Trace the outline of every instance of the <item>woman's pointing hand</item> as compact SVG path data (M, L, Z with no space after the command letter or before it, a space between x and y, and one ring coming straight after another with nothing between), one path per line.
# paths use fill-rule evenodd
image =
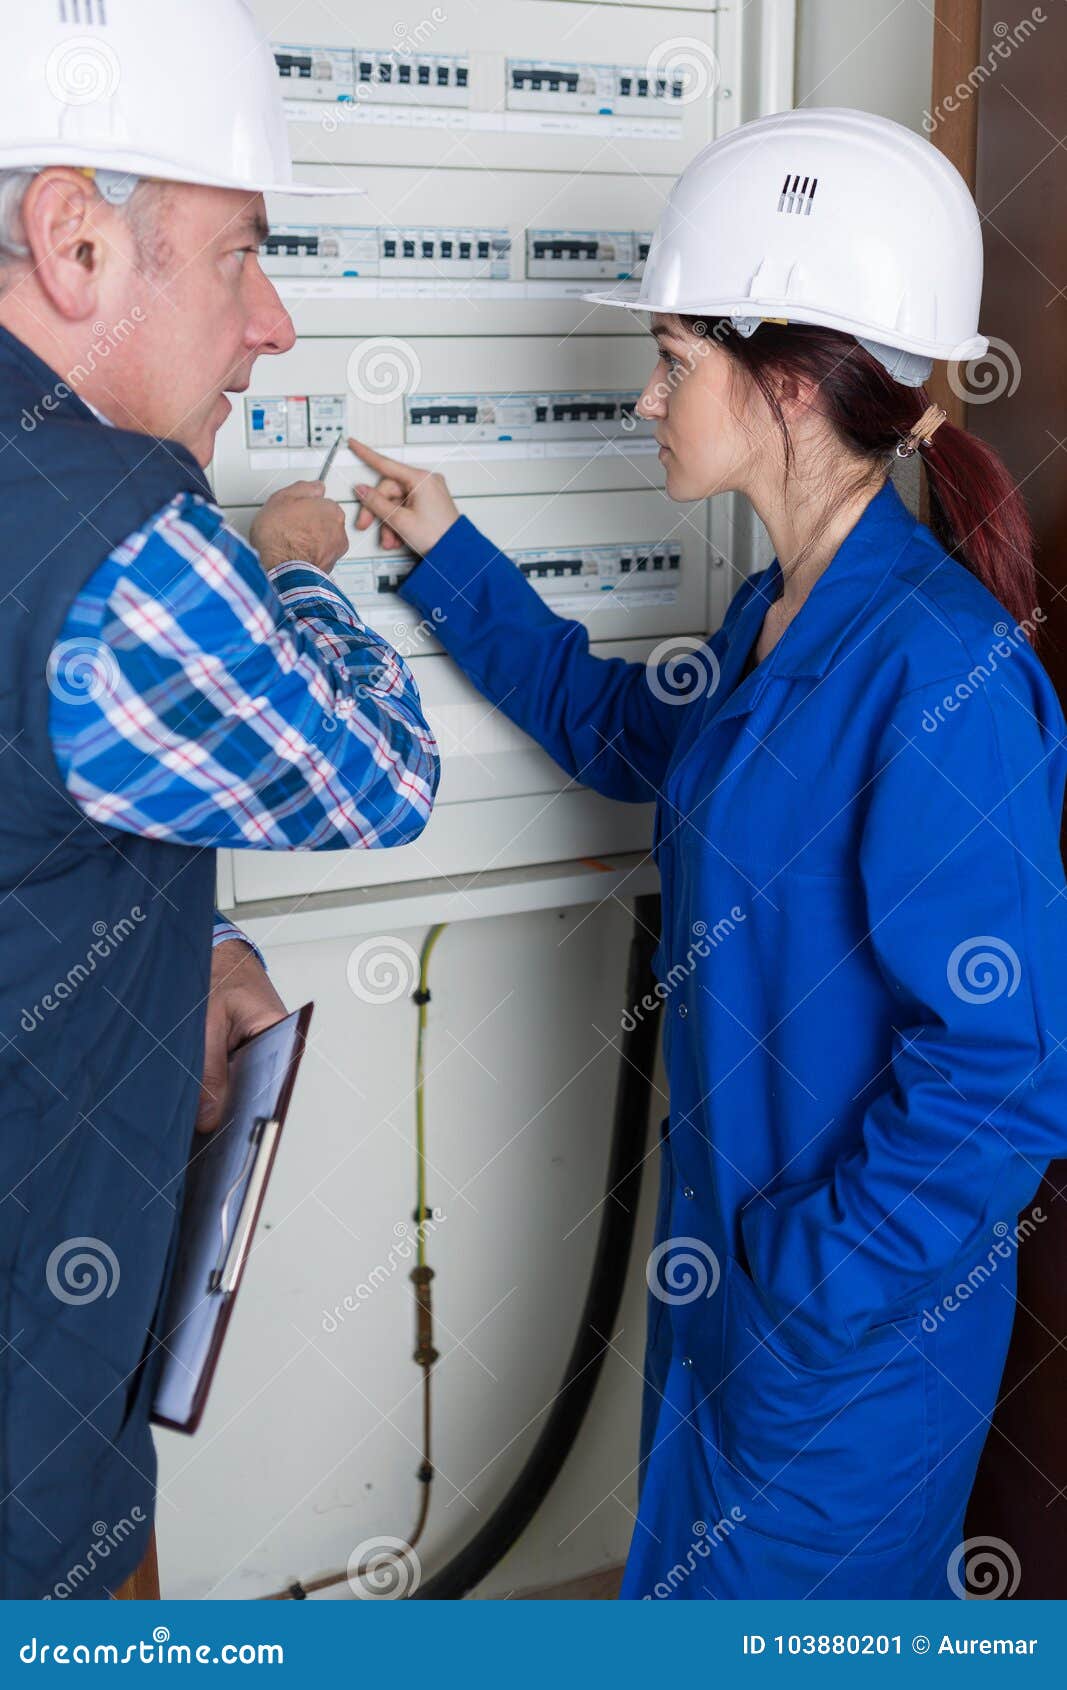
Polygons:
M420 556L431 549L458 517L459 513L443 476L408 465L379 452L350 436L348 443L351 451L378 474L380 479L375 487L358 483L354 489L361 506L354 525L357 530L365 530L375 519L381 522L381 544L384 549L395 549L404 544Z

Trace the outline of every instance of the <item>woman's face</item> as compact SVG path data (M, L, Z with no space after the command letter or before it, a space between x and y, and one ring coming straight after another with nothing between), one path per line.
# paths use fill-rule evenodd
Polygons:
M659 457L665 468L667 496L676 501L693 501L743 485L745 467L751 456L751 437L738 420L731 403L733 364L711 335L699 336L664 314L654 313L649 327L660 355L635 408L640 416L656 420L655 435L661 447Z

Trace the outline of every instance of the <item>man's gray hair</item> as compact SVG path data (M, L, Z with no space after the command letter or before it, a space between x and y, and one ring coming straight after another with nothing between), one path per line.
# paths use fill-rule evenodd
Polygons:
M129 218L137 250L138 262L146 269L161 269L166 250L155 217L165 185L152 179L125 177L125 192L121 198L111 193L104 194L119 214ZM30 258L30 249L26 243L22 214L23 203L30 184L44 167L31 166L0 170L0 287L4 283L3 270L12 264ZM96 184L99 189L103 180L102 174Z
M22 221L22 206L25 194L32 179L38 172L34 167L0 171L0 263L14 259L24 259L29 257L29 250L25 243Z

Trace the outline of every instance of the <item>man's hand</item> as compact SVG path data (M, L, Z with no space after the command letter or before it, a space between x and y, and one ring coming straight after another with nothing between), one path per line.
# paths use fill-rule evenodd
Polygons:
M366 529L377 518L381 523L381 544L384 549L395 549L404 544L421 556L430 550L460 515L443 476L410 466L383 454L351 437L348 443L351 450L381 476L376 487L357 483L355 490L362 506L354 525L357 531Z
M252 523L250 534L251 544L258 553L262 567L267 572L281 564L292 561L307 562L328 574L348 549L344 510L339 504L325 498L324 482L298 482L275 493L265 502Z
M220 1124L226 1091L229 1054L242 1042L279 1021L288 1013L253 950L240 940L227 940L214 947L206 1025L204 1071L196 1128L201 1133L211 1132Z

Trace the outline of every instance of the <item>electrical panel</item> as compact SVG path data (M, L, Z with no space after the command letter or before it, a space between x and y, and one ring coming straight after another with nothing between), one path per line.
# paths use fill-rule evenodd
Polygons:
M607 503L600 494L571 494L547 502L539 496L492 496L459 500L459 508L487 534L534 588L559 614L584 622L593 642L641 637L659 638L701 630L706 614L706 527L701 506L667 505L656 489L616 492ZM398 595L398 586L416 564L409 553L379 549L373 529L355 533L352 526L349 554L335 566L334 580L355 605L366 624L385 636L403 655L415 659L440 650L432 623L427 627L416 610ZM229 518L241 532L249 531L257 505L230 507ZM354 503L345 505L354 517Z
M632 313L591 309L580 297L594 286L638 277L672 178L611 172L473 169L464 154L447 172L382 166L296 165L296 177L353 190L314 204L288 195L271 200L272 230L260 257L302 335L389 334L412 331L470 335L473 303L477 306L477 332L490 335L567 334L580 322L583 335L642 333L644 326ZM433 304L429 320L422 304Z
M470 686L398 588L417 561L377 545L377 529L356 533L353 482L374 477L347 445L349 434L405 462L441 469L457 502L553 610L586 625L592 652L643 662L662 643L700 639L722 615L711 588L726 521L714 502L678 506L665 498L654 423L633 408L657 361L646 316L588 305L581 293L638 276L674 177L700 146L741 119L742 23L734 8L617 3L584 7L557 0L506 0L477 12L435 9L417 24L366 0L339 9L332 0L252 0L272 44L298 177L348 190L320 201L273 195L261 258L300 336L290 353L260 359L219 436L212 474L217 498L243 532L275 489L314 476L340 433L326 492L349 513L350 550L333 575L365 620L409 662L443 757L442 782L434 814L419 841L389 852L233 853L227 874L235 906L641 849L650 843L651 809L610 803L576 785Z
M317 477L328 447L341 429L345 442L334 460L327 491L334 498L351 499L353 481L366 479L364 468L346 446L350 435L406 462L442 468L456 494L609 492L616 489L663 487L654 423L632 410L656 360L652 342L646 335L433 335L414 333L366 337L328 336L302 338L288 354L260 359L253 369L250 392L240 399L218 435L213 470L216 489L223 504L260 502L289 481ZM406 319L398 309L397 323L416 321L425 332L427 311L419 306ZM267 423L285 416L286 428L276 427L273 438Z
M365 4L340 8L331 0L255 0L254 9L271 42L292 133L294 156L306 162L376 163L528 170L533 149L542 169L604 169L607 150L615 169L674 174L716 131L716 107L737 99L739 23L733 8L620 4L584 7L562 0L504 0L480 9L434 7L417 22L394 15L388 6Z

